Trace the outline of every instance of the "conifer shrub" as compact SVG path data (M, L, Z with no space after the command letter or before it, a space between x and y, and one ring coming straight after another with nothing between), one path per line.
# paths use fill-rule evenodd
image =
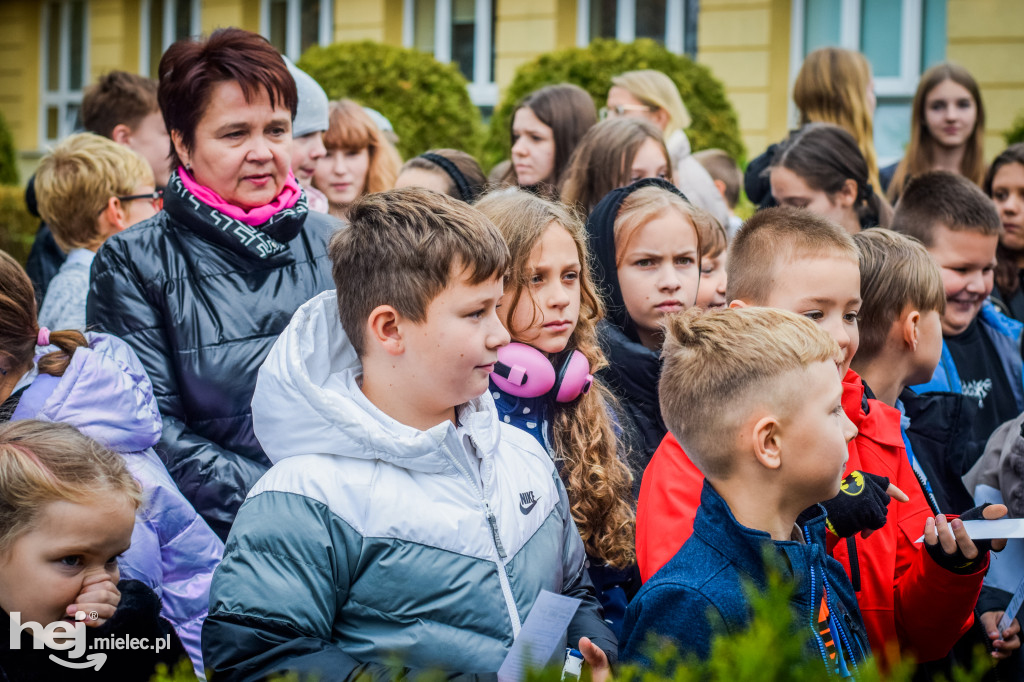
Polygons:
M24 198L24 189L16 186L0 186L0 250L5 251L22 264L25 264L35 236L40 221L28 211Z
M330 99L348 98L380 112L390 121L399 140L398 149L403 158L409 158L433 148L456 148L476 156L480 153L483 131L479 110L470 100L466 81L455 64L441 64L432 55L417 50L365 41L311 47L296 64L321 84Z
M16 151L12 134L8 125L1 112L0 114L0 185L13 186L19 184L19 177L17 165Z

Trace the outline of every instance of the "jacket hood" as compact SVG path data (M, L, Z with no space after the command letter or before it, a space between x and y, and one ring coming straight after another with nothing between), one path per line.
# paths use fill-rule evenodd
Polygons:
M656 178L644 178L626 187L613 190L603 197L588 217L586 227L592 260L592 272L596 288L602 297L606 312L606 319L622 330L631 341L640 342L635 326L626 310L617 274L614 232L614 224L623 202L630 194L642 188L651 186L660 187L687 199L672 183Z
M89 347L76 349L66 371L43 401L34 418L49 421L68 423L112 450L121 453L138 452L153 446L161 436L162 424L151 382L135 352L122 340L106 334L88 333ZM51 346L41 350L36 360L57 348Z
M275 463L292 456L315 454L329 454L359 459L381 460L409 470L438 473L451 467L441 450L441 444L456 427L448 421L423 431L399 423L375 407L360 391L361 364L340 323L336 292L332 289L316 296L298 309L287 327L275 343L259 372L252 404L254 431L268 457ZM489 392L459 407L458 417L483 455L493 454L497 450L499 428L496 409Z

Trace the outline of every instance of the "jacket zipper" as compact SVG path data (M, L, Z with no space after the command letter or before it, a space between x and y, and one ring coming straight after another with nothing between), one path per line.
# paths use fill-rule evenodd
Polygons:
M829 609L830 627L835 623L835 629L839 630L840 638L836 639L834 632L833 637L839 651L838 655L844 655L842 651L842 645L845 644L854 673L855 678L858 670L857 664L845 632L839 625L838 619L834 618L834 608L827 585L827 581L823 571L823 594ZM830 677L834 676L836 672L832 667L816 624L814 622L813 629L818 647ZM812 603L812 622L815 618L813 605L816 593L815 586L815 569L812 564L810 567ZM805 541L810 546L812 542L808 528L804 525L803 530Z
M482 503L485 511L488 524L491 530L492 538L498 557L494 562L496 566L499 579L513 631L513 639L517 638L521 629L521 621L512 591L504 560L507 556L498 531L497 519L481 489L473 478L442 443L442 449L459 472L470 484Z

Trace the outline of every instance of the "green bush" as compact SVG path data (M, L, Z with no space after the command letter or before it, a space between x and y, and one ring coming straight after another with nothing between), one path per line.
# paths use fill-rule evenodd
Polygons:
M519 67L491 121L484 156L488 168L508 157L510 145L509 132L511 116L517 102L530 93L546 85L564 82L576 84L591 94L597 107L603 106L614 75L630 70L653 69L666 73L676 84L692 119L691 127L686 130L693 149L722 148L742 165L745 153L741 139L736 115L722 85L706 66L696 64L687 57L674 54L651 39L641 39L629 44L609 39L594 40L588 48L570 48L545 54Z
M4 117L0 113L0 185L9 185L13 186L19 184L19 178L17 164L16 152L12 135Z
M24 200L24 189L18 187L0 186L0 250L5 251L21 263L25 264L37 230L39 226L40 220L29 213Z
M326 47L314 46L299 59L298 66L319 82L331 99L348 98L379 111L390 120L399 139L398 149L405 159L433 148L452 147L475 155L479 154L483 133L479 111L470 100L465 79L454 64L441 64L430 55L420 51L365 41L352 43L338 43Z
M1024 112L1021 112L1016 118L1010 128L1003 133L1007 146L1022 142L1024 142Z

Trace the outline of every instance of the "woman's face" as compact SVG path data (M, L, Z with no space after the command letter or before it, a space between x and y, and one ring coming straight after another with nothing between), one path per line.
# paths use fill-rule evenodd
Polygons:
M941 146L954 148L964 146L974 130L978 115L976 103L968 89L952 80L946 79L930 90L925 98L924 109L925 126L930 134Z
M860 231L860 223L854 205L856 197L856 184L854 180L848 180L845 188L831 196L824 191L811 188L804 178L787 168L777 165L770 171L770 182L772 194L778 204L806 210L834 221L852 234Z
M267 92L261 88L254 93L251 102L247 102L237 81L223 81L213 87L206 107L195 129L193 151L185 150L180 131L172 131L172 138L179 157L199 184L212 190L229 203L247 210L268 204L282 191L288 176L292 155L291 112L282 106L278 98L277 106L272 106Z
M352 203L365 192L370 162L369 146L358 150L331 149L318 161L313 184L324 193L332 207L344 207Z
M630 183L646 178L654 178L667 179L669 163L661 143L648 137L636 151L630 171Z
M529 187L544 182L553 182L556 149L553 130L539 119L529 107L520 107L515 113L513 120L511 158L519 186Z
M1024 165L1013 162L1001 166L994 175L992 185L992 198L999 212L1004 231L1000 239L1004 247L1014 252L1024 252Z
M612 118L629 116L645 119L655 124L664 132L668 122L667 116L659 109L652 110L651 106L644 103L636 97L628 90L620 86L612 86L607 96L606 105L608 118Z

